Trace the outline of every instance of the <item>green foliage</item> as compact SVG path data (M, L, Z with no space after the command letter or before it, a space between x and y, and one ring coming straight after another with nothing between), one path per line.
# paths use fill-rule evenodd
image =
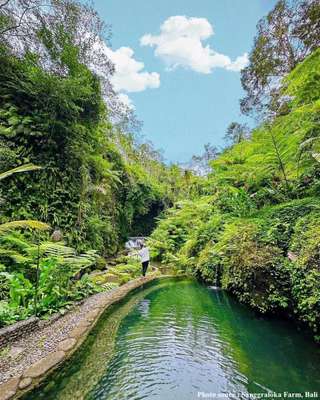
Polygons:
M1 224L0 225L0 235L8 231L16 229L23 228L36 229L44 231L50 229L49 225L39 221L31 220L22 220L18 221L13 221ZM10 169L0 174L0 181L10 176L18 173L32 171L37 170L42 168L31 164L26 164L12 169Z
M157 228L151 236L150 239L150 244L152 248L153 258L161 260L165 263L176 260L176 253L186 241L188 236L188 232L195 226L197 221L205 221L210 213L210 202L212 199L208 197L205 197L197 201L183 201L176 203L174 208L170 209L166 212L166 218L160 220Z
M178 269L190 273L211 284L218 284L235 295L239 300L264 313L286 313L309 325L319 338L320 324L320 286L319 282L320 248L319 226L320 222L319 181L320 140L319 110L320 88L319 83L320 63L320 51L316 50L290 73L283 83L283 95L286 99L286 112L281 113L272 121L261 125L253 131L250 138L245 138L224 150L212 163L212 173L208 176L206 185L210 188L210 196L198 196L175 204L160 220L150 239L153 256L158 260L171 266L172 270Z
M0 234L9 231L16 229L28 228L32 229L36 229L42 231L50 229L49 225L39 221L31 220L22 220L20 221L13 221L1 224L0 225Z
M259 240L259 234L261 221L249 220L242 221L237 220L226 225L221 238L214 249L217 253L217 257L223 270L222 281L222 286L232 292L242 301L247 303L262 312L277 310L288 306L288 297L289 277L285 267L283 267L284 260L280 249L274 246L267 245Z
M16 10L7 2L1 6L0 33L6 37L0 46L0 168L5 173L0 173L0 278L1 324L24 318L34 313L47 314L68 306L73 302L99 290L109 290L113 283L104 281L99 287L87 274L95 267L103 269L106 263L103 257L115 255L129 235L146 235L153 229L155 218L176 199L197 192L200 179L176 166L167 167L159 154L150 143L144 143L132 133L127 133L119 123L111 123L111 119L123 114L110 83L110 77L114 68L104 53L97 49L92 54L92 44L103 39L105 26L91 6L74 2L50 2L45 11L37 7L28 8L29 22L21 21L15 27L16 14L24 5L19 3ZM125 264L108 273L123 283L140 274L140 264L126 259ZM48 232L50 226L62 233L63 243L51 243ZM103 70L105 75L99 77L94 71ZM17 41L23 50L16 52ZM33 229L38 231L35 238ZM28 171L33 174L21 174Z
M7 171L0 174L0 180L2 180L14 174L24 172L32 171L41 169L41 167L33 165L34 164L28 163L30 164L26 164L19 167L17 167Z
M129 235L148 235L157 223L149 241L154 258L170 267L173 272L190 273L209 283L219 284L243 301L261 312L285 312L308 324L318 334L320 322L319 256L320 188L320 54L317 24L319 9L317 1L298 2L296 9L281 0L259 26L249 65L242 72L242 82L248 96L242 101L242 110L267 109L273 114L251 132L243 125L232 122L226 135L232 145L221 151L207 145L203 156L193 158L209 176L198 176L176 165L166 166L155 148L111 121L115 95L111 89L109 75L114 69L102 54L90 59L92 40L102 39L103 25L91 7L77 3L50 2L51 12L34 12L29 26L17 26L0 46L0 169L6 173L0 174L0 324L7 324L38 312L43 315L67 308L75 301L101 290L109 290L140 275L140 262L128 257L104 272L89 274L92 269L104 269L106 256L115 254ZM16 21L9 4L3 4L0 19L0 32ZM47 231L50 226L63 232L63 242L52 243ZM93 71L92 65L105 69L107 75L99 78ZM18 56L14 49L15 39L26 49ZM39 231L35 238L32 228Z
M118 264L113 267L109 267L106 272L102 272L97 274L93 274L90 278L94 283L100 286L105 290L111 288L127 283L129 280L134 279L141 276L141 265L140 261L136 257L126 256L121 258L122 263Z
M177 182L171 181L169 169L163 164L158 153L150 145L137 143L135 138L112 126L102 95L100 81L80 60L77 46L71 43L67 31L61 26L57 36L47 30L41 31L38 39L50 54L51 59L55 59L64 73L54 73L43 68L35 54L27 53L24 58L18 58L6 52L0 52L0 145L0 159L6 167L18 172L26 168L36 169L33 164L44 166L32 174L8 175L1 192L2 201L0 207L3 220L40 220L62 230L68 243L80 251L93 247L105 255L114 254L129 234L146 234L153 228L154 218L175 198L170 187ZM16 166L18 159L27 165Z
M297 220L291 242L291 250L299 255L293 267L292 276L293 297L296 304L297 312L302 319L309 324L317 335L319 335L320 325L320 274L319 270L320 260L320 234L319 230L320 216L320 212L310 212L307 216L301 217Z
M97 257L94 251L89 251L83 254L77 254L75 250L60 243L43 242L38 245L28 240L20 233L10 233L0 237L1 247L0 256L3 270L0 274L2 286L1 299L0 325L13 322L25 318L35 313L35 296L37 296L37 312L41 314L49 314L67 307L73 302L102 290L90 280L85 272L95 266ZM39 280L37 284L36 267L39 253L40 258L39 273Z
M294 232L296 223L301 217L306 217L311 213L320 214L320 203L318 198L305 198L303 199L295 200L277 205L272 207L266 207L261 210L255 215L263 220L262 230L263 234L263 240L267 243L279 247L286 255L291 245L292 236Z

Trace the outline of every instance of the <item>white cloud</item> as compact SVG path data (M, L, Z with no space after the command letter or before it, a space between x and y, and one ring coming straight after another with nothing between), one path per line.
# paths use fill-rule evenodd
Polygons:
M145 64L134 59L134 51L128 47L122 47L114 51L106 46L105 51L110 60L115 64L115 72L111 79L112 84L117 92L124 91L129 93L132 92L138 92L146 90L148 88L158 88L160 85L160 77L158 73L154 72L148 73L150 72L143 71Z
M249 60L248 57L248 53L244 53L242 56L238 56L235 61L233 61L230 65L225 68L232 71L239 71L241 70L248 65Z
M161 26L159 35L146 34L140 40L141 46L150 46L155 48L155 55L163 60L171 70L180 66L186 68L202 73L207 74L211 73L213 69L218 67L233 71L239 71L247 65L248 61L248 57L247 53L237 57L235 61L231 61L230 57L226 55L218 53L208 45L204 45L203 41L214 35L213 28L207 19L203 18L191 18L184 16L171 16Z
M143 62L137 61L134 57L134 51L129 47L121 47L116 50L110 48L102 41L98 40L93 46L93 51L99 53L103 52L114 65L115 71L113 75L108 77L114 89L118 93L118 97L121 102L130 108L134 109L134 105L129 97L126 93L136 92L140 92L150 88L158 88L160 85L160 75L156 72L148 72L143 70L145 66ZM102 70L95 70L96 74L103 76L106 72Z

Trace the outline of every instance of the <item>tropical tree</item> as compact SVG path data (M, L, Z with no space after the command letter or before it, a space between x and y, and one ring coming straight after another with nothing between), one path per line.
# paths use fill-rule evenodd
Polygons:
M74 52L76 51L80 63L85 65L99 77L104 98L108 106L110 115L115 123L124 128L134 130L139 129L140 125L131 108L121 102L111 83L111 78L114 72L114 66L107 54L107 48L110 44L109 40L111 35L110 26L103 21L90 2L85 2L74 0L7 0L0 5L0 34L1 42L5 43L12 54L22 57L31 53L36 54L40 65L46 70L65 77L71 64L66 69L66 64L74 58Z
M224 139L227 143L232 145L235 144L239 143L244 140L248 139L250 136L250 131L249 127L245 124L241 124L236 122L232 122L228 127L226 133L224 137Z
M280 83L282 78L295 68L295 66L303 60L320 46L320 28L319 24L320 14L320 4L318 0L280 0L276 4L273 10L265 17L260 20L257 26L258 31L254 41L254 45L249 57L249 65L241 71L241 77L242 86L246 93L245 97L240 102L242 112L248 114L255 112L260 112L270 107L276 111L279 107L277 100L281 87Z

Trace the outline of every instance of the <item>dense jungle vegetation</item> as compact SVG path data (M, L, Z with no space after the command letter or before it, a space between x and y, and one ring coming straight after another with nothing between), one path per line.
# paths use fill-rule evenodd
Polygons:
M226 145L222 150L207 144L203 156L194 156L189 168L165 164L160 154L136 132L139 125L132 111L121 103L110 82L114 67L94 43L102 40L109 43L109 29L90 5L71 0L50 0L44 10L41 0L6 1L0 7L0 189L0 326L36 314L46 315L66 308L75 301L101 290L107 290L140 274L139 262L121 256L105 275L91 276L90 271L106 268L106 258L116 255L129 235L149 235L153 257L177 272L187 272L209 283L218 284L233 293L237 298L264 313L274 312L289 315L309 325L320 340L320 317L320 129L319 125L320 97L320 6L317 0L279 1L270 14L260 21L248 65L240 74L246 96L240 101L243 113L253 113L259 120L256 129L251 129L237 122L231 123L226 134Z
M70 0L45 2L50 8L41 9L42 1L8 1L1 5L0 32L0 170L1 174L0 283L0 324L10 323L35 313L50 313L100 289L101 280L92 281L86 273L93 269L105 268L105 257L115 255L129 235L148 235L154 225L154 217L180 197L189 192L188 182L196 179L175 165L168 167L163 163L161 156L150 143L143 141L136 132L137 121L131 111L120 102L109 81L113 68L106 56L91 48L93 41L108 40L108 29L91 6ZM131 279L125 266L120 281ZM137 265L132 261L130 272L137 274ZM28 14L28 19L20 19L24 12ZM92 72L101 68L103 75ZM106 284L105 289L115 284Z

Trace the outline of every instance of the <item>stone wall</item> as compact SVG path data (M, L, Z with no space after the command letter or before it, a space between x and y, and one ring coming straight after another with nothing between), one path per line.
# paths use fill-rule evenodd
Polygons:
M18 339L28 336L36 330L41 328L54 322L62 316L62 313L57 312L50 317L46 320L42 320L37 317L31 317L26 320L18 322L0 329L0 351L4 347ZM75 304L82 304L80 302Z
M39 326L40 320L36 317L32 317L24 321L20 321L14 324L0 329L0 349L19 338L26 336L35 331Z

